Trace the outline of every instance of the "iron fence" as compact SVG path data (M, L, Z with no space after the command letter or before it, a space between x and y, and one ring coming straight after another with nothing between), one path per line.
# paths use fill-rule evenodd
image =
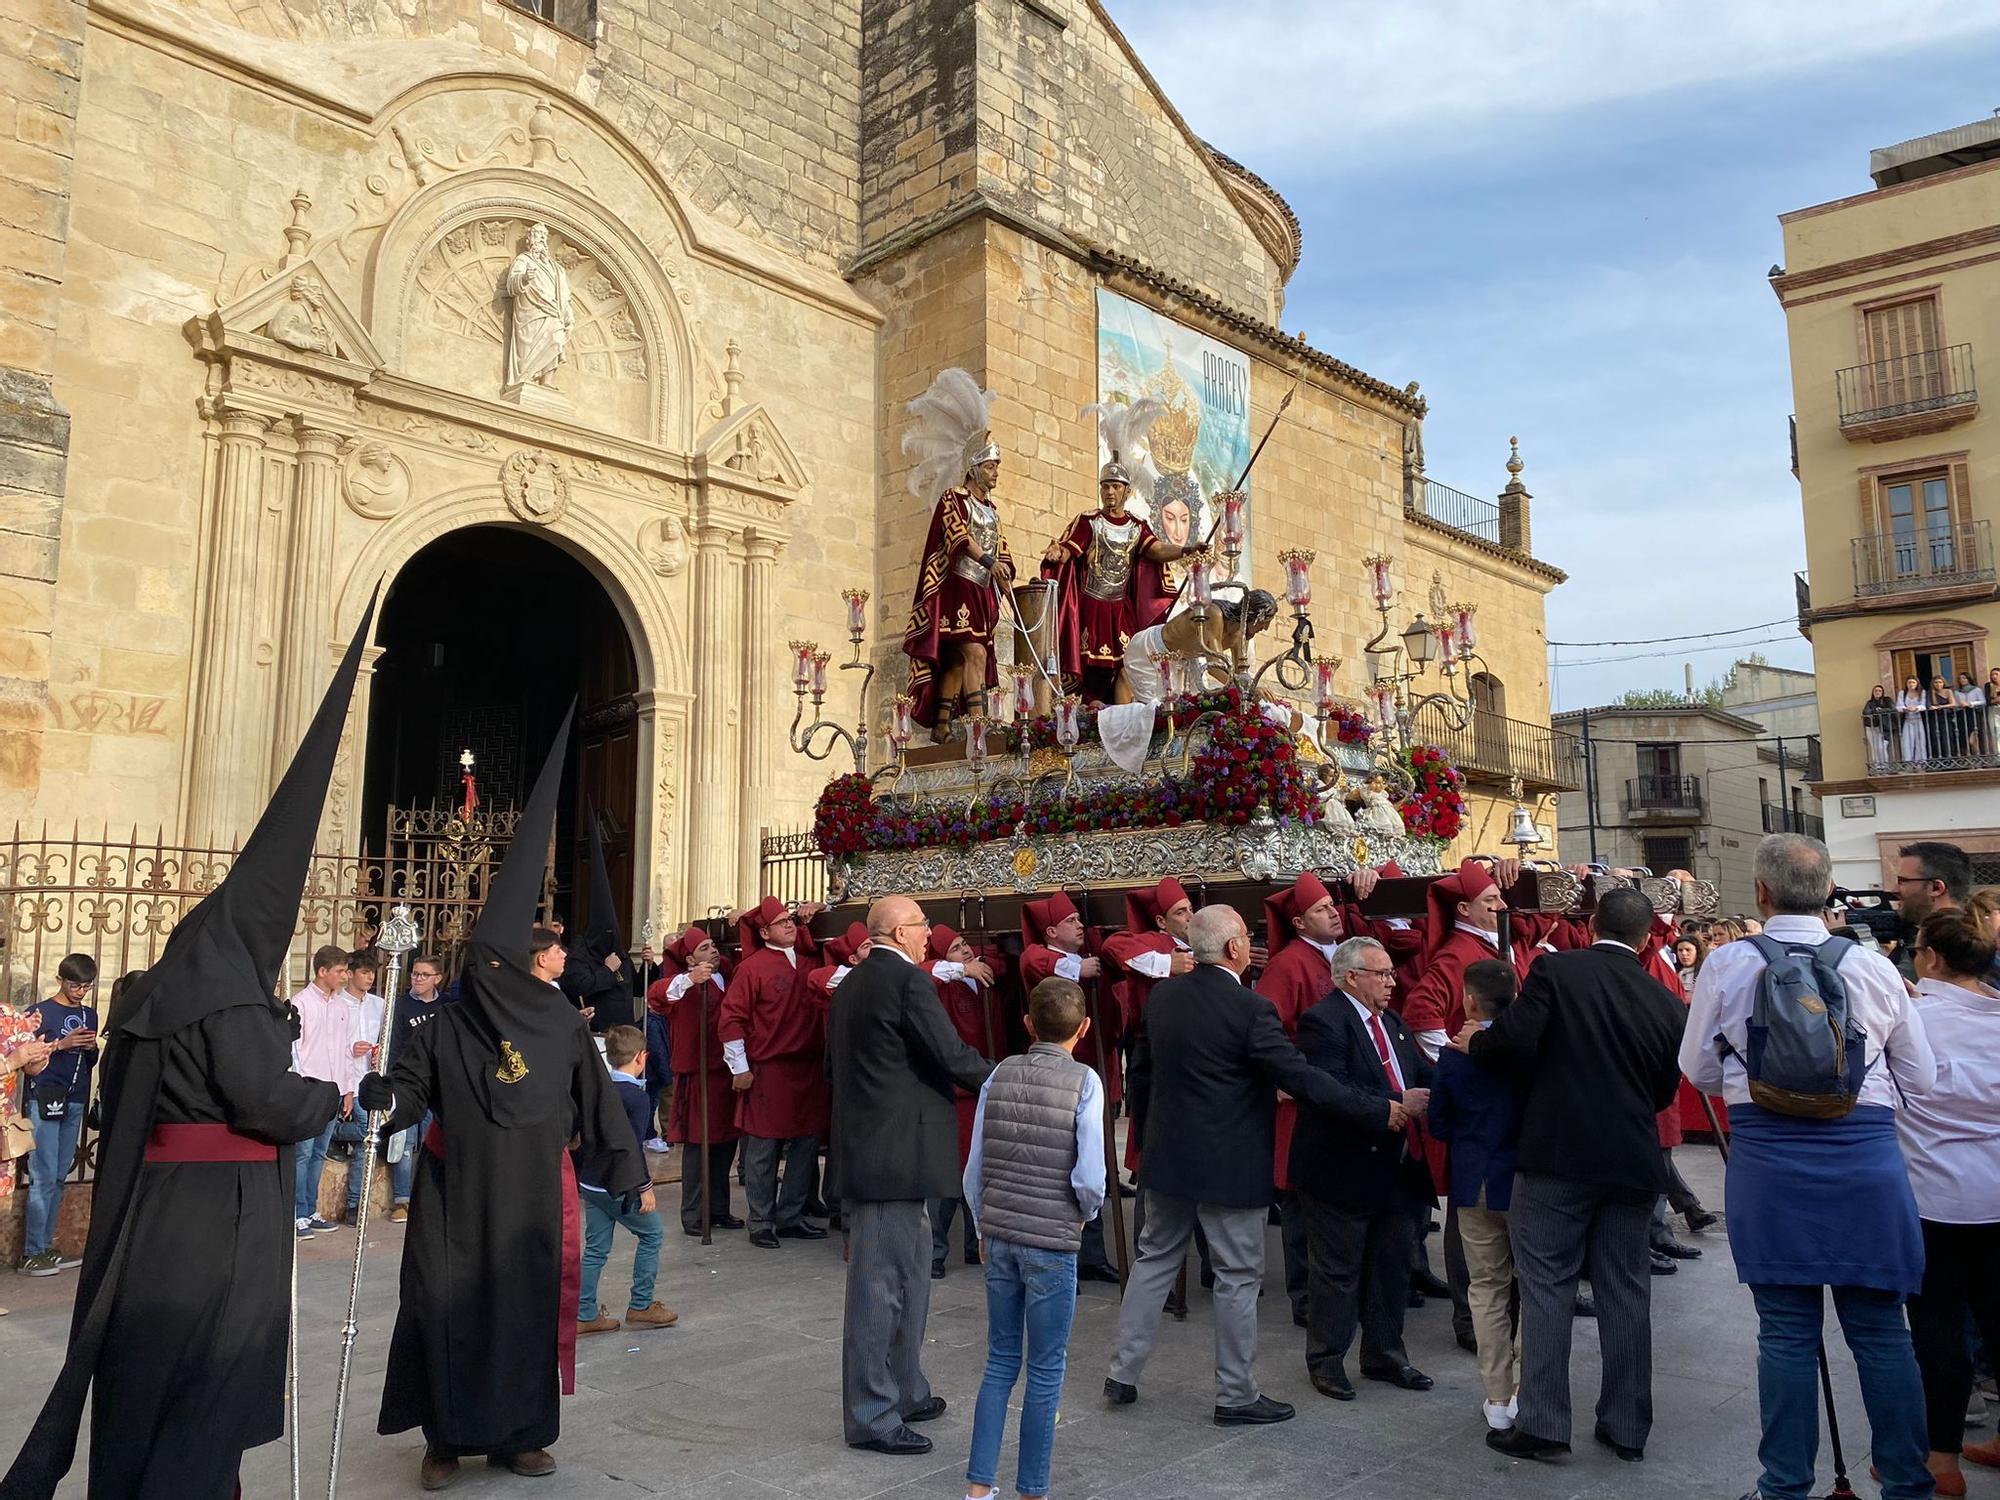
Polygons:
M1995 582L1996 573L1989 521L1979 520L1965 523L1935 525L1921 531L1877 533L1853 538L1851 544L1855 591L1860 597L1876 597L1902 592Z
M1495 503L1425 478L1420 513L1443 524L1496 545L1500 543L1499 506Z
M73 826L67 834L27 835L18 825L0 847L0 999L22 1010L55 993L55 969L66 954L85 953L97 963L101 986L93 999L104 1021L111 987L119 977L153 965L177 923L218 885L236 859L236 848L191 848L169 844L159 828L146 838L134 827L121 838L106 830L92 838ZM311 978L311 955L322 945L354 950L373 940L387 908L407 903L421 933L419 948L452 972L519 817L513 809L490 812L431 807L388 810L383 854L314 854L308 867L292 941L278 982L281 994L293 993ZM86 1128L72 1172L87 1181L97 1160L95 1134Z
M1578 737L1551 727L1474 710L1461 727L1454 728L1439 709L1419 714L1417 727L1422 739L1444 750L1458 769L1470 776L1505 781L1518 774L1528 790L1574 790L1581 786L1581 743Z
M1865 757L1869 774L1919 774L1958 771L2000 769L2000 711L1990 706L1962 705L1885 712L1864 721Z

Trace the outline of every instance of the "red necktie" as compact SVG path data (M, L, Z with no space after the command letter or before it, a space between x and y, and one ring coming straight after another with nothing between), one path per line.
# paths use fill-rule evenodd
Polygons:
M1400 1093L1404 1089L1393 1061L1389 1040L1377 1014L1371 1014L1367 1018L1369 1029L1390 1087ZM1421 1156L1423 1149L1416 1121L1413 1117L1406 1125L1407 1150L1414 1156Z

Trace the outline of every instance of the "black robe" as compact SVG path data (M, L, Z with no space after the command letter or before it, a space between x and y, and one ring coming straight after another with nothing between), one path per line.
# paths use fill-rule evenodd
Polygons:
M226 1500L233 1494L242 1451L282 1437L293 1231L293 1142L316 1136L339 1110L338 1087L290 1073L291 1027L282 1009L255 1002L221 1009L165 1038L114 1038L107 1050L105 1095L123 1107L143 1102L124 1097L126 1080L159 1070L154 1123L220 1123L280 1146L275 1162L141 1165L121 1249L124 1274L116 1280L93 1385L88 1495L94 1500Z
M640 1192L651 1183L649 1168L582 1017L575 1016L567 1104L535 1123L509 1129L495 1124L485 1107L497 1050L470 1007L452 1006L406 1038L390 1072L396 1107L384 1135L417 1123L428 1108L437 1118L446 1148L442 1160L425 1145L418 1159L401 1268L401 1303L389 1352L378 1431L386 1436L420 1426L431 1444L462 1453L510 1454L548 1447L559 1436L558 1339L565 1313L561 1305L564 1209L566 1145L580 1132L580 1157L614 1195Z

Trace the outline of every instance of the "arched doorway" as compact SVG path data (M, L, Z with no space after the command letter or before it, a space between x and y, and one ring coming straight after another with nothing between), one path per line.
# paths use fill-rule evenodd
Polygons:
M398 572L385 600L375 641L382 652L374 667L361 809L367 845L381 848L391 807L451 806L461 800L461 751L472 750L481 804L490 809L518 806L525 798L565 710L576 700L576 726L557 815L554 901L574 932L583 931L589 888L587 809L599 819L620 926L630 940L637 787L637 667L628 628L603 584L576 558L540 533L507 526L471 526L428 543Z

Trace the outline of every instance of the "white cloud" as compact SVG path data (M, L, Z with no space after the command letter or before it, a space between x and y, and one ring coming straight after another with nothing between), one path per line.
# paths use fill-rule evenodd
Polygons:
M1652 95L1879 56L1886 48L1919 45L2000 30L1995 12L1957 0L1500 0L1306 0L1237 0L1221 25L1214 5L1171 0L1107 0L1110 10L1168 94L1182 105L1195 127L1242 160L1273 165L1333 150L1344 157L1480 147L1467 133L1507 128L1507 121L1602 108Z

